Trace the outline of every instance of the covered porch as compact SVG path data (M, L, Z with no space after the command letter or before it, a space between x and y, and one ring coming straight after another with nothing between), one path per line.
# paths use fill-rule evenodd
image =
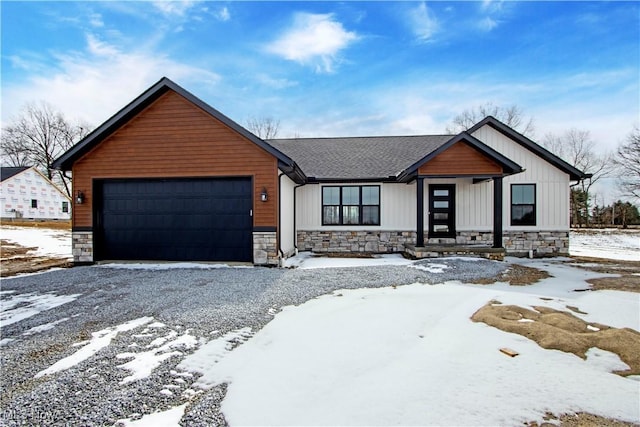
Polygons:
M405 179L416 182L416 236L415 243L405 243L405 255L415 259L459 255L470 255L502 260L506 252L503 243L503 177L524 171L520 166L476 139L468 133L463 133L407 169ZM490 215L492 226L491 231L477 232L470 239L467 231L461 233L457 230L459 211L456 182L460 179L469 180L471 186L482 185L487 186L491 183L491 192L485 196L493 198L481 214ZM462 212L468 216L470 212Z

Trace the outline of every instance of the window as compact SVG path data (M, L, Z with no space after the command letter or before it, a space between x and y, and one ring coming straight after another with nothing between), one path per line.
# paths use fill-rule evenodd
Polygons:
M69 202L65 201L63 201L62 204L62 212L64 213L68 213L69 211Z
M32 199L31 202L31 208L35 208L34 209L38 207L38 204L36 199Z
M523 225L532 226L536 225L536 188L535 184L511 184L511 225Z
M322 188L322 225L380 225L380 186L327 186Z

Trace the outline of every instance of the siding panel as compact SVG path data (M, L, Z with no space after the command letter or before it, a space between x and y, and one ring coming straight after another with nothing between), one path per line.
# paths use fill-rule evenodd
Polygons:
M171 90L164 95L75 163L73 169L74 191L81 191L86 195L85 203L75 207L74 227L92 227L92 180L106 178L216 177L247 176L253 177L254 226L277 226L277 160L271 155ZM260 202L260 193L265 187L270 196L267 202Z
M420 167L418 173L422 175L462 175L485 174L498 174L502 172L501 166L492 160L482 154L474 148L463 142L458 142Z

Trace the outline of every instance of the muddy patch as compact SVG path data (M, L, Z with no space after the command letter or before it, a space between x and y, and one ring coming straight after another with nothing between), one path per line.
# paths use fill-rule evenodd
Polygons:
M523 286L530 285L547 278L552 277L548 272L538 269L517 264L512 264L508 269L497 275L490 278L485 278L477 279L471 282L477 284L492 284L498 282L506 282L513 286Z
M472 321L485 323L509 333L516 333L532 340L545 349L554 349L574 354L586 360L586 354L589 349L594 347L617 354L623 362L627 364L630 369L613 372L621 376L640 375L640 333L630 328L613 328L597 323L588 323L569 312L556 310L546 307L534 306L533 310L518 306L501 304L497 301L491 301L471 316Z

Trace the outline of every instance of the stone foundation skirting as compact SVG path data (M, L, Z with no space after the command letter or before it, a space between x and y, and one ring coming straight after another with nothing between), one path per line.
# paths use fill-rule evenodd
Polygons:
M275 232L253 232L253 263L256 265L264 265L275 266L279 265L277 242L277 233Z
M523 232L510 231L504 233L503 243L508 255L519 256L529 256L531 254L535 257L568 256L569 252L569 231L551 231Z
M297 234L298 250L329 253L386 253L403 252L405 243L414 244L416 239L416 232L406 231L381 231L377 230L369 231L309 231L299 230Z
M93 231L72 231L72 252L74 263L90 263L94 262L93 251Z
M320 231L298 230L297 235L298 247L299 251L311 251L321 253L384 253L405 252L405 244L415 245L416 239L416 231L381 231L377 230L367 231ZM569 231L538 231L534 232L512 231L504 231L503 236L503 244L507 255L543 257L550 256L566 256L569 252ZM493 242L493 233L482 231L460 231L455 238L429 238L425 231L425 244L434 245L491 246Z

